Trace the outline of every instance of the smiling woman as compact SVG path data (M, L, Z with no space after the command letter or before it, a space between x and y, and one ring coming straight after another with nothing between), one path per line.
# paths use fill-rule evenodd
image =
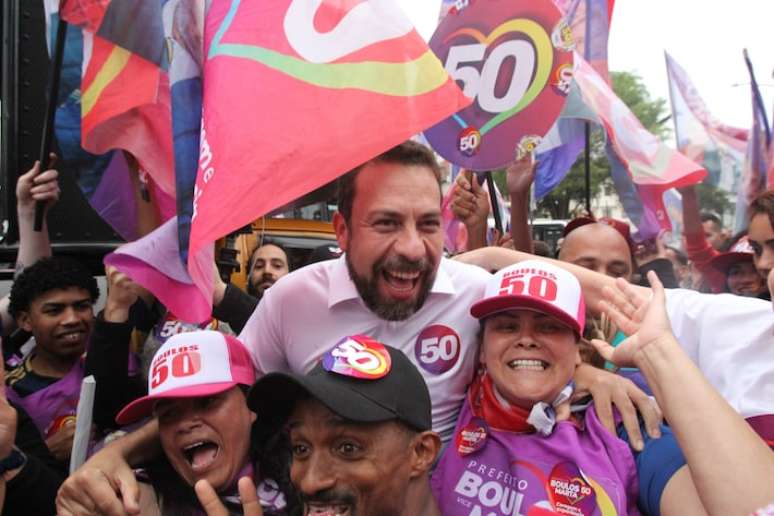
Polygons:
M467 515L476 510L490 514L557 514L569 506L578 514L639 514L638 505L650 513L657 512L664 486L684 463L678 450L676 464L663 468L663 477L653 478L643 474L638 497L638 472L629 445L603 427L593 406L564 420L558 416L573 391L572 377L580 360L578 344L585 323L585 308L579 281L569 272L549 262L530 260L500 270L488 283L484 298L471 306L471 314L481 321L480 372L470 387L455 430L456 440L444 453L433 476L433 490L443 515ZM666 438L661 445L668 446L675 440Z

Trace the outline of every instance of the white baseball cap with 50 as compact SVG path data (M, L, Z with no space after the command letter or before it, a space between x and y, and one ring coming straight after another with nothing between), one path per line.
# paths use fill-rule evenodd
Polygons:
M585 321L585 305L579 281L573 274L549 262L538 260L528 260L499 270L488 282L483 299L471 306L471 316L481 319L496 313L516 309L527 309L549 314L556 318L571 328L580 336L583 332Z

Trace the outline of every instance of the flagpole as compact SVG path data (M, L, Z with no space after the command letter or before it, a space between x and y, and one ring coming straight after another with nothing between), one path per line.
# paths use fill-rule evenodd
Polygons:
M675 115L674 98L672 87L672 80L671 69L669 63L669 57L666 51L664 52L665 61L669 86L669 94L670 106L672 114L673 123L674 127L676 149L680 150L679 143L680 139L679 138L678 123Z
M486 176L486 180L494 218L495 226L501 236L503 235L503 225L501 215L499 208L499 204L496 193L494 181L492 175L492 171L487 171Z
M766 138L766 144L767 148L771 141L771 133L765 108L755 76L752 64L746 48L743 51L744 59L750 75L755 101L758 106L760 112L763 119Z
M39 156L40 170L47 169L49 162L49 155L53 137L54 121L58 97L59 86L67 28L67 22L62 19L60 14L57 29L57 36L49 70L49 83L46 116L43 125L43 131ZM36 201L35 208L34 231L41 232L45 213L45 203L41 201Z
M591 216L591 202L590 198L591 194L590 190L591 188L590 159L590 125L588 121L584 122L585 148L584 164L585 174L585 200L587 215Z

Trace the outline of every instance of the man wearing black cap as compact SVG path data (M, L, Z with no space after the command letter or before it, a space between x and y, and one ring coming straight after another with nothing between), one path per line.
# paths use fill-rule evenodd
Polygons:
M248 405L262 417L283 421L288 429L292 454L291 481L298 490L304 506L304 514L359 515L440 515L430 490L429 472L440 450L440 436L431 430L431 404L429 392L421 374L402 352L362 335L345 338L323 356L322 361L307 375L276 373L265 376L255 384L248 397Z

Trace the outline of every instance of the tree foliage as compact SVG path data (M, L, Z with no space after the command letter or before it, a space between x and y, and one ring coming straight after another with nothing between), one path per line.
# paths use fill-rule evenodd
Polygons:
M645 128L660 138L668 137L670 131L668 126L663 123L666 110L666 100L659 98L652 98L638 75L631 72L611 72L612 88L622 101L629 107ZM562 182L549 194L538 203L538 210L541 215L556 219L568 219L585 212L586 182L585 177L584 154L582 151L578 159ZM610 168L605 151L605 136L603 130L595 124L590 124L590 194L592 199L603 192L610 193L613 188L610 172Z

